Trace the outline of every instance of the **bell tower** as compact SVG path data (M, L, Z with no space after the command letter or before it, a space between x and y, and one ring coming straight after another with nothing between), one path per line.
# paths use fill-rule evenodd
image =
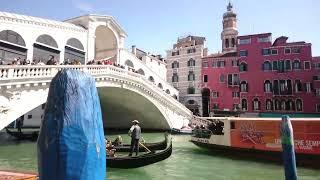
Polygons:
M222 46L222 52L236 52L237 40L238 31L237 28L237 14L234 12L233 7L233 6L229 0L229 2L227 8L227 13L226 11L223 15L223 30L221 34Z

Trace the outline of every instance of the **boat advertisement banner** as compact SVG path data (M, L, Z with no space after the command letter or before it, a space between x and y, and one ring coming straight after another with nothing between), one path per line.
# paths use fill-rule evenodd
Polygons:
M281 121L265 120L249 121L245 120L241 121L233 121L235 127L231 131L231 146L236 147L254 149L273 151L282 151L280 133L280 125ZM320 122L314 121L309 121L303 120L299 121L295 120L292 123L294 134L295 150L297 153L316 154L320 154Z

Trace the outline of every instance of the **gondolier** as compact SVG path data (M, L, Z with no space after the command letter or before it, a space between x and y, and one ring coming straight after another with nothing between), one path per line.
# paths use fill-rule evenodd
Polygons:
M139 121L137 120L133 120L132 122L133 124L128 133L131 138L131 143L130 152L129 156L132 156L132 154L135 150L136 153L136 156L138 156L139 150L139 140L141 136L141 129L138 124L139 124Z

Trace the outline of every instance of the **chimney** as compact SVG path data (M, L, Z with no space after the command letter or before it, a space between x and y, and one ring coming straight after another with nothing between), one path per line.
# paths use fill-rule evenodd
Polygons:
M137 55L136 46L134 45L132 45L132 53L136 56Z

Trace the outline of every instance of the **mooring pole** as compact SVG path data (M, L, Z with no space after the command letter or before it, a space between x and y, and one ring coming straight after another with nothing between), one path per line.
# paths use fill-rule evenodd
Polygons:
M290 121L289 116L285 115L283 116L282 117L281 128L280 132L281 134L281 138L282 148L283 152L282 152L284 168L285 172L285 179L288 180L297 180L297 176L296 161L295 156L294 145L293 130L292 125Z

